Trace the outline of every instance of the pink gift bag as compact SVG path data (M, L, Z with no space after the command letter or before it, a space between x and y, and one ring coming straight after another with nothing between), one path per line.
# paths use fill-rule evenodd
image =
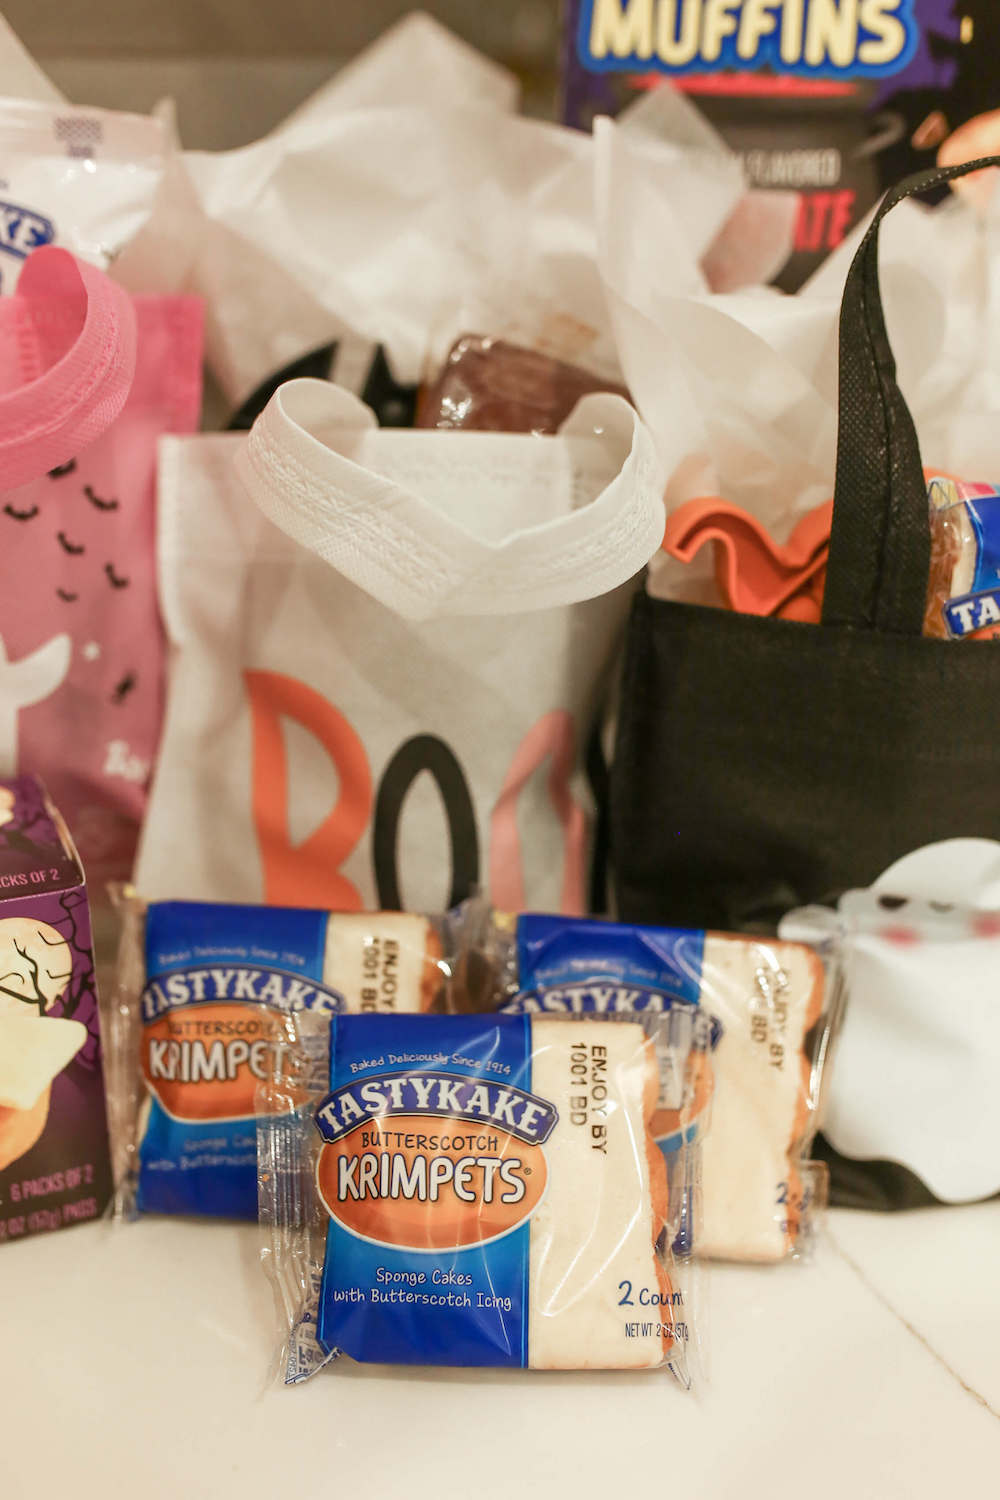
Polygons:
M163 713L165 648L156 595L154 518L156 446L160 434L189 432L197 426L201 392L201 303L188 297L129 297L100 273L60 249L46 248L30 256L13 297L0 299L0 776L29 771L41 776L72 829L96 894L106 881L129 875Z

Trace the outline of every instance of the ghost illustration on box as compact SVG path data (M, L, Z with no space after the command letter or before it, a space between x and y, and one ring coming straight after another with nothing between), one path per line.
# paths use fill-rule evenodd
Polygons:
M0 918L0 1172L29 1150L39 1140L48 1119L52 1081L79 1051L87 1037L86 1027L77 1021L46 1015L60 998L72 977L73 961L70 946L54 926L27 917Z

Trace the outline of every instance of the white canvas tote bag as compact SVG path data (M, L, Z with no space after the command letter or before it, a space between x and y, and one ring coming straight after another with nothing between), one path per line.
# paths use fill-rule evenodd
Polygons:
M584 908L591 805L581 758L606 689L633 581L663 538L662 479L649 435L629 404L615 396L587 396L556 437L378 429L371 412L346 391L321 381L298 380L281 387L249 435L218 435L163 442L160 479L160 583L171 652L167 724L136 876L143 895L322 906L439 909L479 885L501 906L579 912Z

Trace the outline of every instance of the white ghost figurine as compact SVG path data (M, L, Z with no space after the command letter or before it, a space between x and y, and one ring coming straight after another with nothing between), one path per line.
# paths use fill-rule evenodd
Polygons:
M855 1160L887 1160L907 1166L942 1202L962 1204L1000 1193L1000 1092L996 1085L1000 1069L1000 844L982 839L954 839L915 851L893 865L867 890L846 893L836 914L813 908L789 915L781 925L782 935L807 937L806 925L842 931L847 1000L842 1029L833 1049L822 1129L838 1152Z

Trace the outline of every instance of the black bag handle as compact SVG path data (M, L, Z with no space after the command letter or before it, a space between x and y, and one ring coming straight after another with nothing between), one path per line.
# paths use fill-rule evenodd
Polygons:
M834 510L822 623L911 635L922 634L930 565L930 535L927 494L914 422L896 380L896 366L885 325L878 271L879 230L882 220L901 200L924 193L985 167L1000 167L1000 157L990 157L910 176L886 194L861 244L847 276L840 318L838 445Z

